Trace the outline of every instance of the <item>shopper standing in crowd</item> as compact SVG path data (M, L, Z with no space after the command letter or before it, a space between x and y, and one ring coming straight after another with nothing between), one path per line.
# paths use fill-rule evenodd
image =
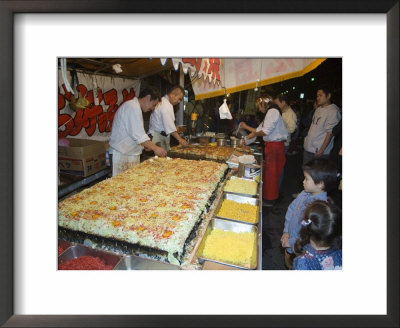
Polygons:
M280 109L278 105L274 103L272 98L269 94L264 94L256 100L256 105L259 111L265 114L264 119L260 125L256 128L253 128L243 122L239 123L239 128L243 128L251 133L245 138L246 144L254 142L257 136L262 136L264 141L264 152L265 156L263 172L263 206L274 206L278 200L279 194L279 180L285 163L284 144L288 136L288 133L283 121Z
M304 177L303 184L304 189L292 202L289 206L286 213L283 234L281 238L281 245L285 250L285 263L289 270L292 266L294 256L293 247L298 237L301 226L301 220L304 215L304 211L308 204L316 200L321 200L326 201L328 198L328 192L337 188L337 169L335 163L326 158L314 158L303 166Z
M340 120L338 124L334 127L332 131L332 135L334 138L334 143L329 155L329 158L335 162L338 168L339 174L343 173L342 172L342 157L340 153L340 152L342 148L342 120Z
M179 142L179 144L184 146L187 145L187 141L179 136L175 124L175 117L174 110L173 106L177 105L183 100L184 94L184 89L180 86L173 86L168 93L168 94L162 97L160 105L154 110L150 117L149 130L149 134L152 135L152 141L167 151L169 151L170 147L170 134Z
M340 109L335 104L331 103L331 91L326 88L319 88L317 92L317 108L313 116L312 122L307 135L304 141L303 163L306 163L314 157L327 157L333 146L333 142L332 129L337 125L341 118Z
M287 153L289 156L298 154L297 153L297 140L301 134L301 127L302 115L304 114L305 106L302 100L298 100L292 105L291 106L296 115L296 128L294 132L292 133L290 137L291 139ZM311 123L311 118L310 121Z
M279 106L282 112L282 118L285 124L285 126L288 132L288 137L284 145L285 145L285 154L287 153L291 139L291 134L296 130L297 124L297 118L296 114L293 110L289 105L289 103L288 99L286 95L280 94L274 98L274 102Z
M286 128L288 132L288 137L284 145L285 155L287 153L291 139L291 135L295 130L297 126L297 117L295 113L291 107L289 106L289 102L287 97L282 94L280 94L274 98L274 102L279 106L282 112L282 118L284 122ZM284 174L284 170L283 168L280 179L279 186L280 188L282 183Z
M112 175L114 176L139 163L141 154L144 148L151 150L158 156L166 156L166 151L153 143L145 132L142 112L153 111L160 101L160 94L158 89L154 87L149 87L144 89L140 92L139 97L135 97L131 100L124 102L118 109L113 120L112 129L110 139L110 150L112 165Z
M301 135L303 138L307 136L309 128L310 128L312 121L313 116L317 107L318 107L316 98L311 105L308 101L304 112L303 113L301 123Z
M334 144L332 150L330 151L329 158L337 164L338 170L338 178L340 182L338 187L331 195L337 205L341 208L342 206L342 193L341 188L342 188L341 184L342 178L342 119L333 129L332 134L334 137Z
M342 219L340 210L335 205L322 201L315 201L307 207L304 218L301 222L302 227L300 231L300 236L294 246L294 251L298 256L294 259L293 270L342 270Z

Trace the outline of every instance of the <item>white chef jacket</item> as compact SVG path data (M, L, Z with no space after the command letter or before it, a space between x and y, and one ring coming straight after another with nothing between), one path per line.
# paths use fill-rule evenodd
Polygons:
M114 116L110 140L109 144L113 151L115 150L125 155L141 155L143 148L140 144L146 141L150 140L144 129L143 117L141 108L137 97L134 98L134 99L127 101L121 105Z
M263 140L267 142L278 141L282 141L286 140L288 136L288 132L285 126L282 118L278 109L272 108L268 110L262 123L258 126L256 130L257 132L262 131L266 134L263 136Z
M156 108L150 117L149 128L149 133L153 135L155 131L159 133L163 131L168 135L176 131L175 120L174 110L172 105L169 101L167 94L166 96L162 97L161 102Z

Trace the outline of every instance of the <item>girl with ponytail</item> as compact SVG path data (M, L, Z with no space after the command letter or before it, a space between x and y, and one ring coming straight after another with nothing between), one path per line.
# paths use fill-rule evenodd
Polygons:
M299 237L294 246L294 251L297 256L294 260L293 266L293 270L341 270L342 266L342 251L341 246L342 224L342 219L340 210L333 203L317 200L310 204L306 209L304 218L301 222L302 226Z

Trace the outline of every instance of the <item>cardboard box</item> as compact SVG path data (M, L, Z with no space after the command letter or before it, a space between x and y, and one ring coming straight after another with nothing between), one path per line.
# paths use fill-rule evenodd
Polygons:
M60 172L85 177L93 174L105 168L106 168L105 147L103 142L86 139L67 138L70 142L70 147L58 146L58 164Z

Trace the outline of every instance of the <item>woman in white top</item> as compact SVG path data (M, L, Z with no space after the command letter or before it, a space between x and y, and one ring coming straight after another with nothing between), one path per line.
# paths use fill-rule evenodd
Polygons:
M284 144L288 136L288 133L282 118L281 112L279 106L274 103L272 98L269 94L264 94L256 100L256 105L259 111L265 114L264 120L256 129L249 126L243 122L240 123L239 127L247 130L251 133L245 138L246 144L252 143L257 136L262 136L264 141L264 151L265 157L263 169L263 206L273 206L276 202L279 196L279 180L285 163Z

